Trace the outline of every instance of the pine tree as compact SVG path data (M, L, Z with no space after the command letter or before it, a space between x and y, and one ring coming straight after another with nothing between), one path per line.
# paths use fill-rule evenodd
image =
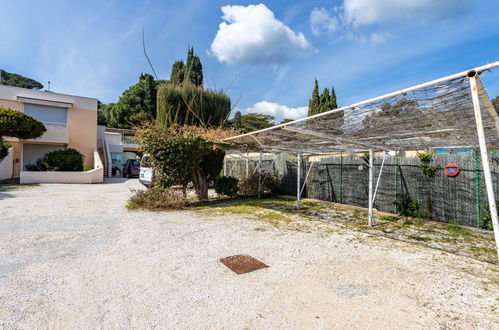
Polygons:
M320 103L319 92L319 88L317 79L315 79L315 83L311 99L309 99L309 103L308 116L311 116L317 114L319 110Z

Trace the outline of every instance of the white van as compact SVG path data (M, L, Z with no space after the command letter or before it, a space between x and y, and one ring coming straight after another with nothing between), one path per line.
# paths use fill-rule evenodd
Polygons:
M150 156L149 154L145 154L141 159L140 163L140 167L139 182L143 184L148 187L150 186L154 183L155 177L155 168L151 166L150 161Z

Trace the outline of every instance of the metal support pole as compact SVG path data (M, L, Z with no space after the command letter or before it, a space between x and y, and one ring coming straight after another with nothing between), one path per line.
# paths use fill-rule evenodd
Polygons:
M261 172L262 156L262 152L260 152L259 155L258 172L258 198L261 198Z
M373 153L372 149L369 149L369 172L368 203L368 225L372 227L373 221Z
M246 178L250 177L249 176L249 152L247 152L246 155Z
M480 168L479 159L480 155L478 151L474 149L475 167L475 195L476 217L476 227L480 227L481 213L481 197L480 178L480 171L479 173Z
M386 152L384 152L383 157L382 163L380 169L380 170L377 181L373 196L373 197L372 201L373 205L376 198L376 196L378 189L381 177L384 165L384 164L386 157Z
M492 222L498 255L499 258L499 223L495 197L490 169L488 153L486 144L479 99L477 87L477 72L473 70L468 72L468 77L470 84L471 90L478 136L480 148L480 152L484 174L489 205Z
M227 176L227 155L225 155L223 161L223 175L226 176Z
M301 186L300 182L301 176L301 156L299 152L297 155L297 188L296 207L299 208L300 208L301 204L300 200L301 190Z

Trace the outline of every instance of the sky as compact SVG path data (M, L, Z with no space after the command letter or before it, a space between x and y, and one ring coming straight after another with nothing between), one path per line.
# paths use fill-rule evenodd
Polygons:
M499 0L349 0L327 1L312 0L232 1L205 0L163 1L114 0L100 1L48 1L0 0L0 68L38 80L47 87L47 81L51 81L51 91L98 98L103 103L116 102L124 90L136 83L141 72L152 73L142 49L142 29L145 33L146 49L159 79L169 79L172 62L185 58L188 46L192 46L202 60L205 87L225 91L231 98L234 111L266 113L275 116L278 121L285 118L297 119L305 116L314 81L318 80L321 89L334 86L340 106L346 105L499 60ZM491 97L499 96L499 68L483 75L484 83Z

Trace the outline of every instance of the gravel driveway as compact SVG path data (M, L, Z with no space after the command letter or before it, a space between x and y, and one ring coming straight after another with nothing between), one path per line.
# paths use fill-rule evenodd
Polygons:
M323 227L313 230L288 230L265 223L233 216L204 216L191 212L163 212L127 211L124 206L132 188L140 188L137 180L118 179L105 184L93 185L43 185L0 192L0 328L84 328L342 328L382 329L425 328L441 329L450 328L499 328L498 307L498 266L400 242L373 238L360 234L330 231ZM217 260L235 254L249 254L271 267L237 276Z

